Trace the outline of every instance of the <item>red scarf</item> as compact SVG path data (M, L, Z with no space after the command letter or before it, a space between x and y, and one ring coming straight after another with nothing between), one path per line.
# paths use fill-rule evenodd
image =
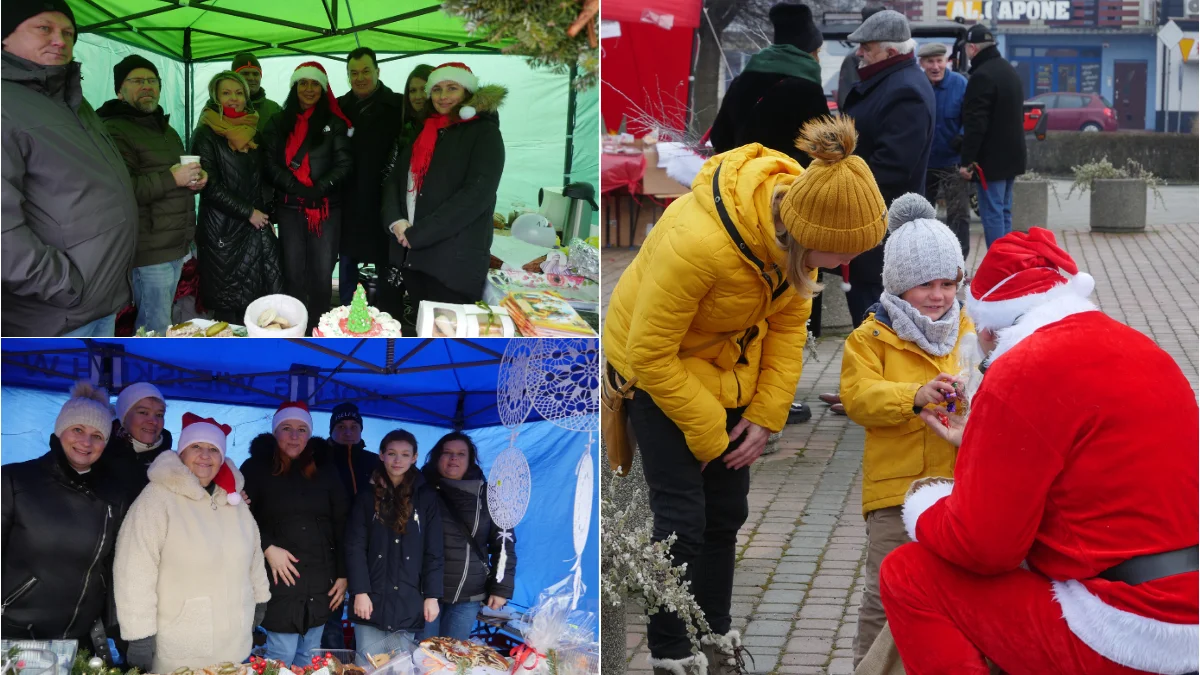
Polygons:
M430 165L435 146L438 140L440 130L447 128L451 123L451 119L447 116L434 112L425 120L424 125L413 146L410 168L413 178L413 186L411 190L419 194Z
M860 81L865 81L871 77L896 64L908 61L914 60L915 56L911 53L906 54L898 54L881 61L858 69Z
M315 109L315 105L297 115L295 126L288 136L285 148L285 164L290 167L303 142L307 135L309 122ZM294 200L299 202L306 217L309 231L319 237L322 233L321 225L327 218L329 214L328 198L322 198L318 206L312 206L302 199L288 194L289 201ZM311 169L309 157L306 153L299 168L291 170L294 176L305 186L312 186Z
M248 114L246 110L238 111L228 107L223 107L223 115L229 118L236 119L244 117Z

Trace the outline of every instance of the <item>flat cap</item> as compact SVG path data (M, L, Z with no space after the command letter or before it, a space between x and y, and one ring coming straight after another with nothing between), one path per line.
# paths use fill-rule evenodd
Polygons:
M943 56L947 54L949 50L946 44L934 42L921 45L918 51L918 58L934 57L939 56Z
M893 10L884 10L874 14L868 18L853 32L846 38L848 42L855 43L882 42L904 42L911 39L911 31L908 19L902 14Z

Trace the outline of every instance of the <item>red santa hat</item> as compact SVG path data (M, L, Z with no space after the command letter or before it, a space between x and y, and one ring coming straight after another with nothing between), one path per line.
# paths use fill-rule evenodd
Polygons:
M282 424L287 421L298 421L306 423L311 431L313 427L312 418L306 403L302 401L290 401L280 405L273 417L272 428L273 433Z
M998 330L1012 326L1021 316L1061 295L1076 296L1086 300L1095 288L1094 277L1079 270L1071 256L1058 246L1053 232L1033 226L1028 233L1014 232L1004 236L991 245L972 280L967 299L967 309L977 328Z
M459 84L470 93L476 92L479 87L478 79L468 66L460 62L449 62L439 66L432 71L425 84L426 94L430 95L434 86L440 82L449 81ZM465 120L472 119L476 114L476 109L469 105L464 105L459 112L459 117Z
M290 79L289 87L294 87L299 80L308 79L319 82L325 90L326 96L331 112L344 121L348 129L347 136L353 136L354 128L350 121L341 110L337 100L329 86L327 73L322 65L314 60L300 64L294 71Z
M232 431L231 427L219 423L211 418L203 418L189 412L183 415L183 428L178 440L177 449L181 452L195 443L207 443L217 448L221 454L221 466L214 480L217 486L225 490L227 502L233 506L242 502L232 471L225 460L227 435Z

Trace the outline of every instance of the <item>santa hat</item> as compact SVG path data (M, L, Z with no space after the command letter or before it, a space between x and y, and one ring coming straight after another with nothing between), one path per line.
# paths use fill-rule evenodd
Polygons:
M193 444L203 442L215 447L221 452L221 466L213 482L225 491L227 502L232 505L237 505L242 501L231 470L225 461L227 436L232 431L231 427L219 423L211 418L202 418L190 412L183 415L183 427L178 440L177 448L180 453Z
M319 82L325 90L326 96L331 112L344 121L348 129L347 136L353 137L354 129L350 121L341 110L337 100L329 86L327 73L322 65L315 61L310 61L299 64L290 78L289 87L294 87L299 80L308 79Z
M850 276L850 272L848 264L839 265L842 278L841 287L843 292L847 292L851 289Z
M273 433L282 424L287 421L298 421L306 423L311 431L313 426L312 419L307 404L302 401L292 401L281 404L274 415L272 425Z
M425 87L427 95L431 95L433 87L440 82L449 81L459 84L470 93L476 92L479 87L478 79L468 66L460 62L450 62L441 65L434 69L427 80ZM466 120L471 119L478 113L473 106L463 105L459 112L459 118Z
M991 245L972 280L967 299L967 310L978 329L988 328L997 330L1013 326L1021 316L1058 295L1065 294L1085 299L1091 295L1096 283L1091 275L1080 271L1071 256L1058 246L1053 233L1043 228L1031 227L1028 233L1014 232L1004 236ZM1060 285L1066 288L1051 295L1051 291Z

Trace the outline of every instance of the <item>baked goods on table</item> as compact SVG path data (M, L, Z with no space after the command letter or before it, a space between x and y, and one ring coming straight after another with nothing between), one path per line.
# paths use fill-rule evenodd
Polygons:
M493 649L484 645L462 641L446 637L432 637L421 642L413 658L419 672L430 673L446 670L453 671L462 670L481 675L496 671L507 672L512 664Z
M360 283L356 288L351 305L337 307L321 316L318 325L313 331L313 337L402 337L401 324L389 314L367 305L366 292Z
M238 328L226 322L197 319L193 319L169 327L166 332L166 337L244 337L244 331L239 335Z

